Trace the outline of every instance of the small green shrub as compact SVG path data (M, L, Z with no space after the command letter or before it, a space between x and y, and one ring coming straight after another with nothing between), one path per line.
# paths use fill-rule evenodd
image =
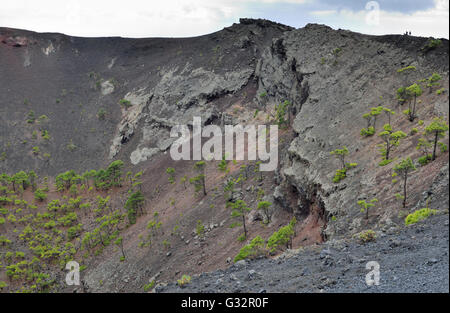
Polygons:
M376 233L372 230L367 230L365 231L364 231L359 234L359 238L362 243L366 243L376 241Z
M66 149L67 148L70 152L74 152L77 148L78 147L74 144L73 143L71 139L68 145L67 143Z
M385 166L389 164L394 160L391 159L386 159L382 160L380 163L379 161L379 166Z
M182 275L182 278L178 280L177 281L178 285L182 288L186 285L191 281L191 277L187 275Z
M416 70L416 67L411 65L403 68L398 69L397 72L400 73L401 73L408 70Z
M334 183L338 183L345 178L346 178L346 175L347 169L345 168L341 169L336 170L335 177L334 175L333 181Z
M244 242L246 238L245 233L244 233L240 235L237 240L240 242Z
M405 219L405 225L409 225L417 223L417 222L425 219L428 217L437 213L437 210L426 208L422 208L424 209L417 210L414 212L408 215Z
M102 108L97 112L97 116L99 120L104 120L106 116L106 110Z
M43 139L48 141L49 139L50 141L50 136L47 130L42 130L41 135Z
M39 201L43 201L47 198L47 194L41 189L37 189L34 194L35 199Z
M219 162L218 167L220 171L224 171L224 173L227 169L227 161L225 160L225 156L223 156L222 160Z
M130 101L125 99L121 99L119 102L119 104L125 108L126 109L127 109L132 106L131 102Z
M428 42L422 49L423 52L426 53L437 48L438 47L442 44L442 41L439 39L430 38Z
M265 250L264 247L265 243L263 239L259 236L256 236L249 244L242 247L238 254L235 256L234 261L235 262L246 259L252 259L265 254Z
M153 289L154 285L155 287L156 281L154 280L152 281L148 284L144 285L143 290L144 288L144 292L148 292L149 290Z
M418 162L421 166L425 166L426 165L432 160L432 155L430 154L428 154L424 156L418 158Z
M200 220L197 221L196 229L196 233L199 237L203 237L204 236L205 228L202 221Z
M342 48L338 47L339 48L335 48L332 52L332 53L334 56L338 56L339 54L342 50Z
M446 89L445 91L445 88L441 88L437 90L436 93L437 95L441 95L441 94L445 93Z
M288 225L282 227L271 235L268 240L267 247L270 251L272 253L273 253L279 248L283 246L284 246L288 249L292 247L292 240L295 234L295 230L294 229L296 222L297 222L295 217L293 217Z
M139 210L141 210L145 200L143 194L139 191L132 193L125 203L125 207L127 210L128 219L130 224L135 224L136 222L137 215Z
M170 167L166 169L166 173L169 174L169 178L168 179L171 184L174 184L175 183L174 172L175 174L175 169L171 167Z
M32 124L34 123L36 119L35 116L34 111L30 110L32 111L29 111L28 116L27 123Z
M447 151L448 149L447 145L442 142L438 142L437 144L439 147L441 152L443 153Z
M369 126L371 127L361 129L360 134L361 136L366 137L373 136L375 133L375 128L373 126Z

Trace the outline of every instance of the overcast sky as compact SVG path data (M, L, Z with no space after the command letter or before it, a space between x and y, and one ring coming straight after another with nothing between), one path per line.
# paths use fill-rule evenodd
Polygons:
M341 28L369 34L402 34L407 30L418 36L428 36L449 38L449 0L380 0L376 1L356 0L194 0L166 0L162 1L134 0L2 0L0 7L0 27L9 27L25 29L41 32L58 32L70 35L94 37L102 36L141 37L186 37L206 34L217 31L239 21L239 17L265 18L298 28L310 23L326 24L336 29Z

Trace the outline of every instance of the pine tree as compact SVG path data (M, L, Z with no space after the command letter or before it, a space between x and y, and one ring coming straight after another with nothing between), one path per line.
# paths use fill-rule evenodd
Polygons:
M406 208L407 194L407 181L408 177L411 172L416 170L416 168L411 159L411 158L408 157L407 159L404 159L398 164L394 167L394 171L397 175L403 179L403 208Z
M246 203L242 200L237 200L236 202L231 205L232 209L232 214L230 215L234 218L240 218L242 219L242 223L244 230L244 234L245 238L247 238L247 234L246 221L245 223L246 218L246 214L252 210L252 208L248 207Z
M385 124L383 128L385 130L379 133L379 137L381 137L385 143L384 149L383 147L382 149L382 153L384 157L384 160L389 160L390 154L393 148L397 147L399 144L401 139L407 136L403 131L398 131L394 132L390 124Z
M436 160L436 148L438 144L439 144L438 139L444 137L446 132L449 130L449 127L442 118L434 118L432 123L425 128L425 134L430 137L432 137L433 143L433 149L432 160ZM445 147L442 143L440 147Z
M206 164L205 161L199 161L194 165L194 169L199 173L198 175L192 178L190 178L189 182L195 186L195 190L196 192L201 190L202 188L204 193L202 194L207 195L206 189L205 174L205 168Z
M412 123L416 117L416 100L423 92L420 86L415 83L415 84L412 85L406 88L406 92L408 103L409 108L403 112L409 117L409 119ZM413 105L411 105L412 99L414 99Z

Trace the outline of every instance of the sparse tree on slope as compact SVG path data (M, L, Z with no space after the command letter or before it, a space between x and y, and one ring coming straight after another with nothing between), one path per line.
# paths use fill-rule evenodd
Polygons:
M442 118L434 118L433 122L428 126L425 129L425 134L428 136L432 137L433 143L433 149L432 160L436 160L436 148L438 144L440 144L442 150L446 150L446 148L444 144L443 143L439 143L438 139L444 137L446 132L449 130L449 127Z
M408 157L407 159L404 159L398 164L394 167L394 172L398 174L397 175L403 179L403 208L406 208L407 194L407 180L410 173L416 170L416 168L411 159L411 158Z

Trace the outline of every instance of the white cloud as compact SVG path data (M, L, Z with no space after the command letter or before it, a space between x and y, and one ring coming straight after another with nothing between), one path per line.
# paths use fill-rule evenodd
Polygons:
M255 16L253 9L262 3L270 4L274 12L289 4L308 4L305 8L309 8L312 19L301 23L316 22L327 24L335 28L345 28L355 31L372 34L404 33L407 29L415 35L442 37L449 37L448 27L449 23L448 0L435 0L435 7L429 10L406 14L380 11L380 23L377 27L366 24L365 19L367 11L354 12L349 10L336 11L313 5L320 0L168 0L160 1L138 0L39 0L13 0L0 4L0 26L14 27L42 32L60 32L76 36L166 37L184 37L201 35L217 31L237 21L239 17ZM271 10L264 16L270 19Z
M78 1L72 0L67 1L49 0L34 1L30 0L15 0L3 5L0 12L0 26L4 26L28 29L43 32L59 32L81 36L109 36L144 37L167 36L193 36L215 31L230 24L227 20L239 15L240 6L238 1L228 1L222 2L214 0L207 1L195 0L169 0L161 1L129 0L125 1L101 0L82 0Z
M200 35L216 31L237 21L239 17L246 17L245 5L256 5L262 2L268 4L301 4L313 1L313 0L173 0L156 1L140 0L68 0L64 1L58 0L15 0L2 3L0 11L0 26L28 29L41 32L60 32L76 36L112 36L135 37L182 37Z
M337 11L335 10L319 10L317 11L311 11L310 14L314 16L327 16L332 15L337 13Z
M417 11L411 14L407 14L394 12L388 12L381 10L379 13L379 25L370 25L366 23L366 17L369 11L363 11L355 12L348 10L341 10L331 15L323 16L323 14L314 14L314 16L321 20L320 22L326 23L335 28L343 28L358 32L377 35L390 34L402 34L406 31L411 31L413 36L431 36L441 38L449 38L449 23L448 0L436 0L434 8L423 11Z

